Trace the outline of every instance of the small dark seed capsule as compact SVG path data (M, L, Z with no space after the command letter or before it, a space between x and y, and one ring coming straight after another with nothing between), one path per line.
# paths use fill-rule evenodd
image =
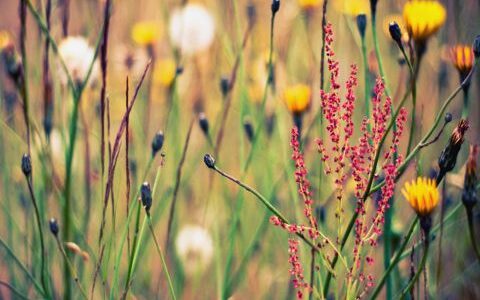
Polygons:
M22 157L21 166L23 174L27 177L29 177L30 176L32 171L31 158L28 154L24 154Z
M152 206L152 198L150 185L148 182L144 182L141 187L141 200L144 207L147 213L148 214L149 214L151 206Z
M370 3L372 15L373 17L376 13L378 0L370 0Z
M243 126L244 124L244 130L247 137L250 142L252 142L254 135L254 130L252 122L248 119L246 121L245 119Z
M251 24L254 24L256 22L257 16L256 8L254 4L253 3L249 3L247 7L247 13L248 19Z
M215 160L210 154L206 154L204 157L204 162L207 167L211 169L214 169L215 167Z
M230 86L229 79L227 77L223 76L222 77L220 81L220 88L223 96L224 96L229 92Z
M402 47L402 34L400 26L395 22L391 22L389 25L389 31L391 38L400 46L398 47Z
M452 121L453 119L453 117L451 113L447 112L445 115L445 120L444 118L445 123L448 123Z
M480 35L477 35L474 41L472 46L474 54L476 59L479 59L480 57Z
M367 18L365 14L359 14L356 19L357 23L357 27L359 31L360 35L362 38L365 37L366 28L367 24Z
M163 147L164 140L164 136L163 131L160 131L156 133L152 141L152 146L151 144L152 152L152 156L155 156L158 151Z
M178 76L182 74L184 70L185 69L181 66L178 66L176 69L176 75Z
M276 14L279 11L280 7L280 0L273 0L271 6L271 8L272 14Z
M51 218L49 221L49 225L50 231L53 235L57 236L59 232L59 228L57 220L55 218Z
M207 118L206 117L205 113L201 112L199 115L199 125L202 131L205 135L208 135L209 131L209 123Z

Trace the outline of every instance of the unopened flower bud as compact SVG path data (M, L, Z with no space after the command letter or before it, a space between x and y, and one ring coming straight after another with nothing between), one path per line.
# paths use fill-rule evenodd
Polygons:
M477 35L473 43L472 47L474 54L474 55L476 59L480 59L480 35Z
M273 15L274 15L279 11L280 7L280 0L272 0L271 9Z
M255 3L250 2L247 6L247 13L248 19L250 24L254 24L256 22L257 16L256 8L254 4Z
M360 14L356 16L357 27L358 29L361 37L364 38L365 36L366 29L367 23L367 18L365 14Z
M440 170L437 179L437 185L442 180L446 173L452 171L455 166L458 154L464 141L464 136L469 127L468 121L462 118L459 123L453 132L451 136L448 144L442 152L439 158L438 162Z
M477 193L477 189L478 179L476 173L477 166L476 161L476 157L478 153L478 146L470 146L470 152L466 167L463 191L462 194L462 201L466 208L470 210L475 206L478 201Z
M201 112L199 115L199 125L202 131L205 135L208 135L209 131L209 123L207 118L206 117L205 113Z
M150 209L152 205L152 198L150 185L148 182L144 182L141 187L141 198L142 204L144 207L148 215L150 213Z
M370 4L372 15L372 17L375 17L376 13L378 0L370 0Z
M446 122L444 123L450 123L453 119L453 117L451 113L447 112L445 115L444 121Z
M22 157L21 166L23 174L27 177L29 177L31 174L32 170L31 159L30 155L26 154L25 153Z
M206 154L204 157L204 162L207 167L211 169L214 169L215 167L215 160L210 154Z
M244 130L247 137L250 142L252 142L254 135L254 130L253 125L250 119L246 119L244 122Z
M160 131L156 133L152 141L151 147L152 149L152 156L154 157L158 151L160 151L163 146L164 140L164 135L163 131Z
M222 77L220 81L220 88L223 96L226 96L230 89L230 85L229 80L227 77L223 76Z
M59 228L57 220L55 218L51 218L49 222L49 223L50 232L55 236L57 236L59 232Z
M402 34L401 29L397 22L394 21L389 23L389 32L392 39L396 42L399 47L403 47L402 44Z

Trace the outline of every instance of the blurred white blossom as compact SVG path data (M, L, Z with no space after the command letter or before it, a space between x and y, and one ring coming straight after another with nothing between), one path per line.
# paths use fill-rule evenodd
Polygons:
M213 18L209 11L205 9L202 5L196 4L187 4L184 8L175 10L171 18L169 26L169 32L171 40L174 46L180 49L183 54L191 55L209 48L213 41L215 36L215 26Z
M73 37L68 37L61 41L58 48L59 54L65 63L67 69L75 83L83 82L87 75L91 64L95 56L95 50L90 46L85 38L78 36L71 36ZM97 59L93 65L89 81L89 83L93 83L98 79L99 73L99 63ZM63 67L59 64L60 79L65 86L68 82L68 80Z
M192 275L196 273L205 271L211 262L213 255L213 242L209 232L202 227L195 225L187 225L180 230L176 240L176 250L187 275Z

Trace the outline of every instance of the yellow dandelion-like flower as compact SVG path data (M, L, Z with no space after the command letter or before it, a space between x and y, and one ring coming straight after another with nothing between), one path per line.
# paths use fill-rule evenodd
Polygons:
M446 10L444 6L437 1L433 1L429 0L425 1L419 0L414 0L406 3L403 10L403 15L407 30L412 39L417 42L423 42L436 33L445 22L446 18Z
M352 16L356 16L360 14L366 14L370 13L370 4L369 0L335 0L333 3L336 10L344 14L350 15Z
M168 87L172 84L176 74L176 65L174 60L172 59L162 59L157 62L155 66L155 69L153 74L153 78L154 82L163 86Z
M0 31L0 51L2 50L7 46L12 43L10 34L6 31Z
M407 200L415 211L419 216L424 217L430 215L437 205L438 205L440 196L437 188L436 183L433 179L422 177L418 177L417 180L413 180L412 182L407 182L402 190L402 193Z
M471 47L466 45L455 45L450 52L450 57L453 64L458 71L462 74L466 76L471 70L473 66L474 60L474 56L473 51Z
M134 42L141 46L150 46L160 39L161 33L161 27L159 23L154 21L143 21L135 24L132 29L131 36Z
M302 84L298 84L287 88L284 93L285 102L286 102L288 110L294 114L300 114L308 109L311 101L311 90L309 86Z
M322 0L298 0L298 3L301 8L305 10L313 9L319 6L322 2Z

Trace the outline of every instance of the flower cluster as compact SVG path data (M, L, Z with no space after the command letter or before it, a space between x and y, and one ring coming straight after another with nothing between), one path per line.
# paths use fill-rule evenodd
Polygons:
M337 201L336 217L338 221L338 229L337 242L340 236L342 220L344 212L343 203L345 196L344 187L350 174L355 182L356 212L359 216L355 225L354 264L347 274L349 279L357 278L365 290L373 286L374 278L361 269L362 266L367 267L374 263L373 258L366 255L363 246L375 246L382 233L385 214L390 206L389 202L394 194L398 167L402 161L402 157L396 153L407 118L407 110L403 108L399 110L395 120L392 119L392 100L387 97L383 102L384 84L380 79L376 81L372 103L372 115L364 118L360 130L360 136L357 144L353 140L355 133L354 116L358 68L354 65L350 65L350 73L344 87L339 82L339 63L335 58L333 47L333 33L331 24L327 24L324 29L325 33L327 66L330 74L330 89L320 91L322 111L325 121L326 137L316 141L325 172L334 182L334 194ZM292 158L295 163L295 178L299 192L303 199L304 213L310 225L287 224L278 217L271 217L271 223L284 229L290 233L309 237L315 245L320 246L332 243L317 227L317 221L312 214L313 201L303 155L300 151L298 128L294 128L291 133ZM374 213L368 218L365 203L371 187L373 176L377 166L381 168L385 181ZM291 273L295 287L299 289L297 296L302 297L301 289L309 286L303 282L302 269L298 260L298 241L290 240L289 246ZM389 146L385 146L387 131L396 124ZM345 96L341 96L344 88Z

